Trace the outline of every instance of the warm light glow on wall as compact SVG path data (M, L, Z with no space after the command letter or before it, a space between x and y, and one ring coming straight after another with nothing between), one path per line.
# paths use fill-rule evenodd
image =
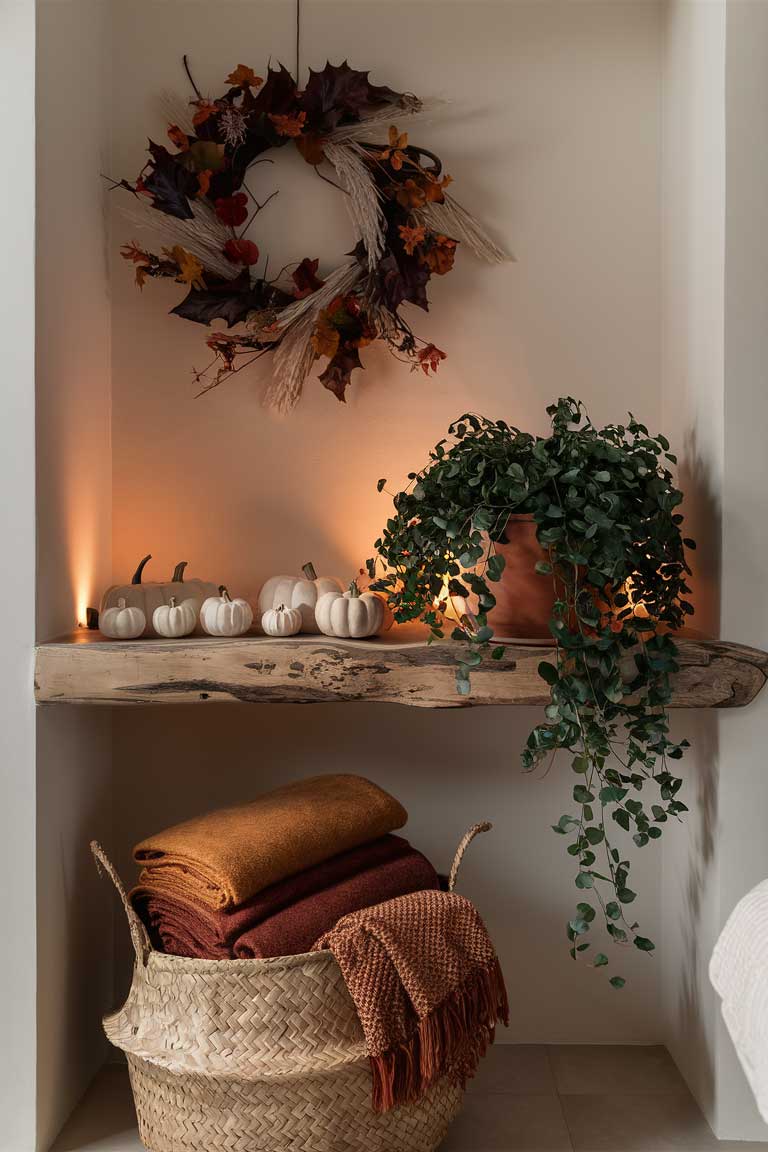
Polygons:
M70 499L68 529L69 573L73 602L73 615L72 626L86 627L86 610L89 605L98 605L100 589L95 588L96 543L95 536L95 517L90 512L89 502L86 498L80 505Z

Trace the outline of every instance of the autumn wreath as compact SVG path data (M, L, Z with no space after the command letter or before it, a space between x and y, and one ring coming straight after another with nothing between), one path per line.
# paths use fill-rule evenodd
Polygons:
M219 99L204 98L195 86L195 99L179 108L167 132L173 149L149 141L149 159L137 180L115 182L136 196L134 211L128 213L138 225L158 227L171 242L157 254L136 242L122 246L122 256L133 263L139 288L151 277L169 277L188 286L188 294L171 312L205 326L218 319L239 331L214 330L206 340L214 359L194 377L205 392L267 351L274 350L274 373L265 400L283 411L294 406L315 359L328 358L319 380L342 401L353 369L362 367L359 350L376 339L385 340L393 354L427 373L436 369L446 353L416 337L400 308L408 302L427 310L427 285L432 275L443 275L452 269L457 243L463 240L478 255L494 263L507 257L446 190L451 181L436 155L411 143L391 121L423 111L424 104L414 96L369 83L367 72L354 70L346 63L311 72L303 91L284 67L269 68L265 82L242 64L227 77L228 89ZM270 278L268 255L263 257L254 222L273 195L259 203L245 181L249 171L269 150L292 144L316 171L328 164L335 172L334 184L344 193L358 242L339 267L321 275L317 260L306 257Z

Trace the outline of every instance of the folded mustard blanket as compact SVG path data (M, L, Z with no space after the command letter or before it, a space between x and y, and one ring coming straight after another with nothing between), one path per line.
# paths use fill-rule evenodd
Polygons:
M214 811L170 828L139 843L134 849L134 859L155 875L165 891L191 903L200 902L214 908L230 908L243 903L265 887L349 849L404 826L408 814L398 801L364 777L342 774L308 778L267 793L247 804Z

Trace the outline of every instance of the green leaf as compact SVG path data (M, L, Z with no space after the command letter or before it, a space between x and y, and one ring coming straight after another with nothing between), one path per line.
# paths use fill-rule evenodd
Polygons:
M577 903L577 909L580 918L584 920L588 923L590 923L595 919L596 913L592 905L584 902Z
M594 879L590 873L582 871L578 873L575 879L576 887L580 889L590 889L594 887Z
M593 826L585 829L585 835L589 843L594 846L599 844L605 839L603 829Z
M613 901L612 901L608 903L607 902L605 911L608 918L612 920L620 919L621 913L620 905Z
M649 952L655 950L655 945L650 939L640 936L635 936L633 941L635 946L642 951Z
M595 957L593 963L593 967L600 967L608 965L609 962L607 956L603 953L598 953Z
M558 682L559 676L557 669L550 662L543 661L538 664L538 674L544 681L550 685L554 685Z
M384 488L387 482L386 478L382 478L377 481L377 490L380 494Z
M624 978L617 976L613 976L615 977L610 978L609 982L611 986L617 989L621 989L625 986L626 982Z
M623 904L628 904L634 901L637 895L630 889L626 887L622 887L617 892L618 900Z
M486 573L489 580L496 582L501 579L505 566L505 558L497 552L489 557Z

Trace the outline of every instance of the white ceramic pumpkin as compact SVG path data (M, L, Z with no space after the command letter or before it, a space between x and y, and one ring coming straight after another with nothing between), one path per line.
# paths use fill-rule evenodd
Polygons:
M267 610L261 617L261 625L265 634L272 637L286 637L294 635L300 632L302 624L302 617L299 609L287 607L281 604L276 607Z
M102 634L112 639L128 640L138 638L144 633L146 622L145 615L141 609L127 604L124 598L120 598L115 606L108 608L99 614L99 629Z
M204 631L213 636L232 637L242 635L248 631L253 621L253 612L248 602L240 598L232 599L224 585L219 588L219 595L205 600L200 611L200 620Z
M287 576L276 576L266 581L259 594L259 611L261 615L270 609L283 605L287 608L297 608L302 614L302 632L316 634L321 631L316 621L315 610L320 597L325 594L333 592L341 594L343 587L337 579L329 577L318 577L311 562L302 567L303 577Z
M198 613L205 597L218 595L219 585L199 580L184 581L183 577L187 562L182 562L177 565L170 581L162 582L143 582L143 572L146 565L152 557L150 553L141 560L129 585L110 587L103 595L100 607L100 612L117 605L119 599L124 599L127 606L140 608L144 614L147 622L145 628L146 635L157 635L153 622L155 609L170 602L172 596L179 602L189 599L195 600Z
M153 626L156 633L162 637L171 638L179 638L189 635L194 631L198 621L198 615L197 602L193 599L188 599L178 603L175 596L171 596L169 604L160 605L153 613Z
M373 593L367 592L361 593L353 580L346 593L331 592L324 595L318 600L316 608L316 619L321 632L326 635L342 638L364 638L374 635L381 630L384 620L384 606L380 597Z

